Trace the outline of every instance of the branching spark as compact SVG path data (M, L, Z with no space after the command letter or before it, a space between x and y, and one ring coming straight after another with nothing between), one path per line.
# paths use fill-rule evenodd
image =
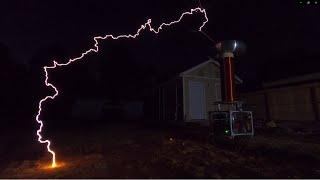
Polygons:
M200 7L195 8L189 11L182 13L182 14L178 20L167 23L163 23L156 29L154 29L151 25L151 19L148 19L147 22L140 27L135 34L121 35L116 36L112 35L111 35L100 36L94 37L95 45L94 43L94 48L92 48L82 53L81 56L71 59L67 60L69 61L65 63L59 63L55 61L53 61L53 65L49 66L45 66L43 67L45 72L45 85L54 89L55 92L54 95L48 96L40 100L38 113L36 117L36 121L41 125L37 131L38 140L39 142L47 145L47 150L52 156L52 162L51 167L53 168L57 166L56 161L56 156L54 151L50 148L51 142L48 140L43 140L41 134L40 134L42 130L43 126L43 121L39 119L41 114L42 108L42 104L49 99L53 100L57 95L58 97L59 92L55 86L49 82L48 81L49 77L48 76L48 69L53 69L57 67L66 66L76 61L81 59L88 54L93 52L97 53L99 50L98 44L99 44L98 40L114 39L115 40L125 38L130 39L134 39L138 37L140 35L141 31L145 30L147 28L152 32L156 34L157 34L164 28L162 27L170 26L174 24L178 23L182 20L184 16L189 15L193 15L194 12L199 12L203 14L205 18L205 19L202 24L198 29L201 33L204 26L205 26L208 21L208 16L207 18L206 10Z

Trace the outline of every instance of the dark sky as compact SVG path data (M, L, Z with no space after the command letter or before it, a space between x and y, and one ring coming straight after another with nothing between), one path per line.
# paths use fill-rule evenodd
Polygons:
M14 58L19 62L29 62L31 58L43 48L57 44L67 50L66 56L76 56L75 52L81 52L92 45L92 37L97 35L130 33L135 32L137 28L149 18L152 18L155 25L161 22L175 19L184 11L199 5L197 0L154 1L146 0L129 1L119 0L80 0L47 1L39 0L9 0L0 2L0 42L8 46ZM267 64L282 63L282 67L290 60L300 58L294 65L299 65L302 59L320 59L319 53L320 47L320 10L319 5L301 7L295 0L261 1L243 0L239 1L231 0L202 0L202 4L207 10L209 22L203 30L215 40L238 39L245 41L248 46L248 51L238 64L242 76L249 80L261 75ZM209 52L214 44L207 40L203 40L203 47L207 47ZM192 21L197 23L201 22L201 15L196 15ZM190 27L187 31L194 35L195 28ZM192 37L188 42L193 42ZM307 65L304 70L307 71Z

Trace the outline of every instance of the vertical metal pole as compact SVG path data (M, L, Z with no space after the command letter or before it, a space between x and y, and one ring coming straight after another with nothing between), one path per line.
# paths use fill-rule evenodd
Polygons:
M314 87L310 87L310 94L311 102L312 106L315 119L315 120L319 122L320 120L319 104L318 104L317 100L317 96L315 87L313 86Z
M158 90L158 119L160 122L161 118L161 87L159 87Z
M269 101L268 92L265 92L264 95L264 99L265 103L263 104L265 104L266 116L266 121L269 121L267 122L271 121L270 109L269 105Z
M164 87L162 90L162 101L163 105L162 103L163 107L163 111L162 120L165 121L166 119L165 114L166 116L165 111L165 102L164 91Z
M178 83L176 80L175 85L175 97L176 95L175 100L175 121L178 121Z

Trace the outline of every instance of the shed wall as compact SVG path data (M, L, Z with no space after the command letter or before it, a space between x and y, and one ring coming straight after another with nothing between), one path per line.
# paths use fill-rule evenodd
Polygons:
M241 99L245 104L247 110L253 111L255 120L256 119L266 121L267 119L267 110L266 108L267 100L264 93L249 93L251 94L246 94L242 95Z
M320 111L320 83L315 83L311 84L296 85L279 88L269 89L257 92L246 93L241 95L242 98L248 106L253 112L254 118L260 118L266 121L273 120L280 123L304 123L309 124L313 122L318 121L319 123Z
M212 63L210 63L206 65L193 71L188 73L183 76L184 106L184 117L186 122L195 122L193 121L203 122L204 124L208 124L208 112L214 110L214 102L221 100L220 79L220 71L218 67ZM205 120L195 120L191 119L189 109L189 85L190 81L195 81L204 83L205 89L205 109L206 111L205 116Z

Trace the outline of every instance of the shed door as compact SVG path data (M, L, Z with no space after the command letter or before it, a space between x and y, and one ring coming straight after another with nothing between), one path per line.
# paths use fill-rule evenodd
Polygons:
M189 110L191 118L192 119L205 119L205 90L204 83L200 82L193 81L189 81Z

